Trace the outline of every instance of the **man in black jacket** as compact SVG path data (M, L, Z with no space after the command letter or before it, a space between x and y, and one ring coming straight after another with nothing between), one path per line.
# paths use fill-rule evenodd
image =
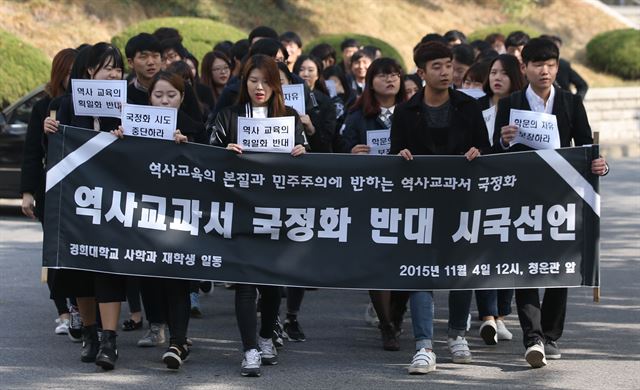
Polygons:
M478 105L474 99L450 88L453 75L453 53L447 45L439 42L428 42L419 45L414 52L414 61L418 69L417 73L426 81L425 87L406 102L397 106L392 119L390 154L398 154L411 161L414 155L464 155L468 160L472 160L490 148L482 114ZM431 292L415 292L411 294L416 352L408 371L413 374L426 373L435 369L435 356L432 350L432 303ZM448 344L454 363L470 363L472 358L465 335L471 300L472 290L466 291L451 291L449 297L449 309Z
M160 43L153 35L146 33L141 33L131 38L130 38L125 47L125 53L129 67L135 76L129 84L127 92L127 99L130 103L140 105L149 105L148 89L153 78L161 68L161 48Z
M517 134L518 126L509 125L509 117L511 108L552 114L556 116L561 147L570 147L572 142L577 146L593 143L591 130L581 98L553 85L558 71L559 50L555 44L548 39L537 38L529 41L522 51L522 55L525 72L529 85L525 91L518 91L499 101L495 124L494 144L506 151L516 151L531 150L526 146L518 143L511 145ZM567 288L547 288L541 305L537 289L517 289L515 296L520 323L523 330L526 360L534 368L546 366L546 359L560 359L561 354L556 342L562 335L566 311ZM601 176L607 174L609 169L603 157L592 160L592 173Z

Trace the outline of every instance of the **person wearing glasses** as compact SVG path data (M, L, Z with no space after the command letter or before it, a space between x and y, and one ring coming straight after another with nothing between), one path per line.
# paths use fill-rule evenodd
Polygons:
M362 94L355 103L345 121L345 128L343 133L344 153L361 154L367 154L371 151L367 143L367 131L390 129L393 113L397 104L404 102L406 97L402 80L403 72L401 66L394 60L390 58L381 58L373 61L367 70L363 81L365 86ZM395 351L399 350L398 336L401 332L403 317L409 297L409 293L398 291L378 291L370 290L369 295L379 321L379 328L381 332L383 350Z
M212 107L216 104L221 94L231 77L233 69L233 64L229 58L221 51L210 51L203 58L201 66L201 82L211 90L214 103Z

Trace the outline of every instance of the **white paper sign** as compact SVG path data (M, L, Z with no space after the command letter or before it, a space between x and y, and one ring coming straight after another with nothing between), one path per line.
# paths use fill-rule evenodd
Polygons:
M285 105L289 106L293 108L297 111L299 115L305 115L306 113L305 105L304 84L291 84L287 85L282 85L284 95Z
M177 108L141 105L126 104L123 108L121 120L125 135L170 140L174 140L174 133L176 129L177 121Z
M518 127L518 131L515 139L510 144L520 143L535 149L556 149L561 147L560 142L556 116L551 114L541 113L532 111L511 109L510 114L509 123Z
M287 117L265 118L258 118L238 117L237 136L238 144L242 146L243 150L253 151L272 152L290 153L295 145L295 118L291 116Z
M127 84L126 80L96 80L72 79L72 98L75 115L82 116L107 117L113 117L120 118L122 108L127 100Z
M385 155L389 154L391 142L390 137L390 129L385 129L381 130L366 130L367 144L370 148L369 155Z
M325 84L329 93L329 96L332 98L337 96L337 89L336 84L334 80L325 80Z
M457 91L467 94L469 96L475 98L473 99L478 99L486 95L486 94L483 90L479 89L457 89Z
M496 110L496 106L494 106L482 111L482 112L486 126L489 138L490 145L493 145L493 138L495 123Z

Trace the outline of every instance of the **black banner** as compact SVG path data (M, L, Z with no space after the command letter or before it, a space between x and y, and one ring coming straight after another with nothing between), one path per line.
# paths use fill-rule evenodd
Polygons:
M409 162L398 156L381 156L309 154L298 157L273 153L246 153L239 155L221 148L132 137L117 139L111 135L64 126L59 133L49 138L44 254L44 266L124 274L278 285L365 289L453 289L598 285L599 198L597 177L589 173L595 147L584 147L483 156L469 162L462 156L421 156Z

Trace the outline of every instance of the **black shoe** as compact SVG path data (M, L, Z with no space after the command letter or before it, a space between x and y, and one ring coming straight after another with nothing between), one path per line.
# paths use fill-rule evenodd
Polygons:
M136 322L132 319L128 319L123 322L122 326L122 330L125 331L131 331L141 329L143 326L143 319L139 320L141 321Z
M305 335L299 323L296 318L286 318L284 325L284 331L286 334L289 341L294 341L301 342L306 340Z
M548 340L545 342L544 349L546 358L554 360L561 359L561 352L556 342L552 340Z
M212 289L212 282L210 281L201 281L199 286L200 290L204 292L205 293L209 293Z
M100 349L96 358L96 365L100 366L105 370L111 370L115 367L115 363L118 357L116 341L117 336L115 331L104 330L102 336L100 344Z
M284 340L287 336L283 329L282 323L280 321L279 316L278 316L274 325L273 335L272 339L273 343L276 348L280 348L284 346Z
M175 344L171 344L167 351L162 356L163 361L169 369L179 369L182 364L188 359L189 354L189 350L186 345L182 346Z
M380 327L383 344L383 349L389 351L398 351L400 348L399 342L393 325L389 324L381 325Z
M98 352L99 348L99 344L97 330L97 326L95 325L82 327L82 340L81 357L81 361L89 363L91 362L95 362Z

